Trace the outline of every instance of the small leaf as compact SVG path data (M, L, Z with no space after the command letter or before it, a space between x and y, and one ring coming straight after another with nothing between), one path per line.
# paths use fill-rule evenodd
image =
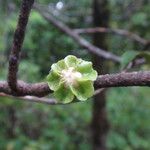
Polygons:
M129 51L125 52L122 56L122 60L121 64L122 68L124 68L131 62L137 58L144 58L146 62L145 62L144 66L145 65L149 64L148 65L150 64L150 52L144 51L146 52L140 52L132 51Z
M146 62L146 64L150 64L150 52L140 52L137 56L137 57L141 57L145 58Z
M121 60L121 67L122 69L126 67L137 55L139 53L135 51L130 50L132 51L127 51L122 55Z
M48 85L50 89L54 91L58 89L60 81L60 76L54 72L52 70L47 77Z
M82 76L81 80L89 80L93 81L96 80L97 76L97 72L93 69L92 64L91 62L86 61L82 61L76 68L77 71L81 73L83 77Z
M65 103L63 104L68 103L72 101L73 101L74 97L73 93L72 92L69 87L67 87L63 84L61 84L58 90L54 92L54 96L58 99L58 102Z
M92 81L80 81L79 80L78 85L74 86L71 86L71 89L73 93L77 98L78 99L82 101L86 100L94 94L94 89Z

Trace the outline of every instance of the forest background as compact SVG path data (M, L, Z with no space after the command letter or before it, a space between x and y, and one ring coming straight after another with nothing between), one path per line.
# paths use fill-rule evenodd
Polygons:
M62 105L54 106L20 101L14 98L0 97L0 149L15 150L44 150L55 149L61 150L66 149L73 150L77 149L86 150L91 149L95 143L93 141L92 132L94 132L93 118L94 112L93 98L89 99L88 101L61 106ZM44 19L39 12L33 9L30 16L22 51L18 75L19 79L33 83L35 82L44 81L49 71L52 64L70 54L73 54L86 60L95 61L95 68L97 63L101 66L103 63L102 72L114 73L121 69L124 62L128 61L134 52L139 52L150 49L140 42L132 40L128 37L110 33L99 33L105 41L102 40L105 46L111 52L121 56L123 62L122 65L115 64L110 61L99 60L99 62L84 48L79 45L70 37L59 30L49 22ZM122 88L112 88L106 91L106 103L103 109L107 112L105 118L108 122L108 127L104 128L103 136L107 136L105 145L111 150L150 150L150 143L148 139L150 139L150 108L150 89L147 87L138 87ZM112 29L123 29L138 35L147 40L150 36L150 11L149 0L103 0L105 7L105 12L108 16L99 17L104 20L104 26L102 22L101 27L108 27ZM93 3L100 1L92 0L36 0L36 4L40 4L43 10L48 10L54 17L68 26L72 29L87 28L98 26L93 23ZM8 59L13 38L14 31L16 27L21 0L0 0L0 80L7 80ZM81 34L85 39L96 45L95 37L91 34ZM149 65L143 65L139 68L143 70L149 69ZM107 20L105 25L105 19Z

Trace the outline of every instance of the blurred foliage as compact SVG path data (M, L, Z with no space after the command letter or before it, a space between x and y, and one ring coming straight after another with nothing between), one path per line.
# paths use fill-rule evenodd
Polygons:
M149 134L150 128L150 121L149 117L150 111L149 93L149 88L142 88L137 87L133 88L128 88L125 90L122 88L118 88L114 90L109 91L108 96L108 101L110 101L107 105L109 117L110 121L112 125L111 127L113 130L109 133L108 146L112 149L116 150L117 149L121 149L128 150L137 149L148 150L150 147L149 139L150 133Z
M19 101L14 99L4 98L0 97L0 149L13 150L43 150L56 149L60 150L67 149L71 150L80 149L91 149L90 123L92 102L90 100L83 103L77 103L65 106L47 106L45 105ZM108 136L108 140L107 144L110 150L150 150L150 118L150 104L149 100L150 94L149 88L137 88L123 88L111 89L108 93L108 98L107 105L109 120L111 124L111 128ZM29 82L35 82L44 80L50 68L51 64L64 57L69 54L73 54L81 57L86 60L90 60L90 55L84 50L79 47L72 39L60 32L54 27L43 19L38 13L33 10L30 17L26 33L25 41L23 47L23 52L21 56L21 62L19 68L19 79L25 80ZM109 0L111 13L110 22L110 27L119 28L123 28L134 32L148 39L150 36L149 28L150 24L150 8L148 4L149 0L125 0ZM51 9L57 10L55 13L56 17L68 24L71 28L92 27L92 5L90 0L64 0L60 1L56 0L38 0L37 2L43 5L47 5ZM7 78L8 56L10 50L19 10L21 0L0 0L0 19L4 21L0 21L0 79L3 80ZM143 46L123 37L115 35L108 35L109 50L121 56L127 50L133 50L140 51L143 47ZM111 72L118 71L118 66L111 65ZM62 9L57 9L58 1L63 3ZM93 40L89 37L85 36L89 40Z

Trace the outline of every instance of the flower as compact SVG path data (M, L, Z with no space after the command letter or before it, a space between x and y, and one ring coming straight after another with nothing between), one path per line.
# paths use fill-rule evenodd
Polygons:
M69 103L74 100L74 96L75 97L79 100L82 101L86 100L94 94L94 92L93 81L96 80L97 76L97 72L93 69L92 64L91 62L87 61L85 61L72 55L68 55L68 56L61 60L51 66L51 69L48 76L47 75L47 80L49 88L54 91L54 95L59 102L64 103Z

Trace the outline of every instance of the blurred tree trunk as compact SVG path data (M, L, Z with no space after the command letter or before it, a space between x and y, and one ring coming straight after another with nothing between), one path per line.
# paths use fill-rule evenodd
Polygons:
M106 111L106 91L104 91L94 97L93 108L93 114L92 123L91 128L92 126L92 131L93 149L96 150L106 150L106 138L109 127ZM107 0L93 0L93 23L95 27L100 27L100 26L104 27L108 27L109 17L109 11L108 4ZM106 73L108 71L108 67L106 63L103 58L100 58L94 55L93 56L93 61L94 67L98 72L100 74ZM107 49L106 35L101 33L95 33L93 39L94 45L95 45L102 48Z
M16 134L15 131L17 118L16 117L16 112L14 107L13 106L9 106L7 109L8 113L8 122L9 120L8 125L8 137L11 138L15 138Z

